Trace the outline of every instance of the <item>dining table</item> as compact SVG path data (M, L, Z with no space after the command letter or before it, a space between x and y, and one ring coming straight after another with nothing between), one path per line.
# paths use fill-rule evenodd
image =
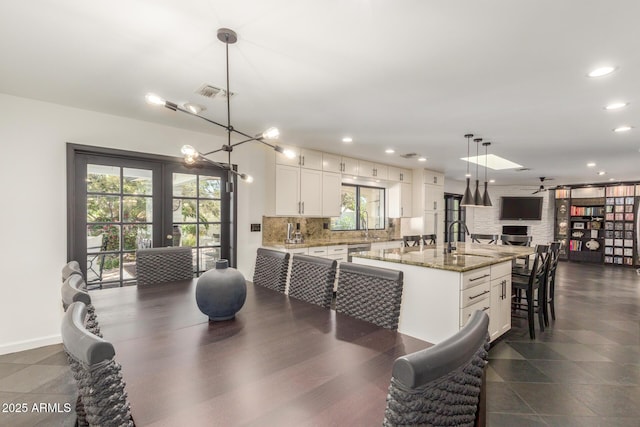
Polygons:
M197 279L158 284L97 290L90 293L104 339L114 344L116 360L121 366L133 418L137 426L367 426L382 425L386 403L386 398L394 360L400 356L430 347L431 343L314 305L247 282L246 303L232 320L214 322L198 310L195 295Z

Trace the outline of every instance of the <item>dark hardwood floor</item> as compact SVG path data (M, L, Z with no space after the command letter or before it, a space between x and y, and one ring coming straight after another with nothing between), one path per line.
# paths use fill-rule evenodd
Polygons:
M537 340L530 341L525 321L514 318L514 328L491 348L487 376L487 399L488 425L492 427L549 426L629 426L638 427L640 416L640 276L634 269L597 266L587 264L561 263L558 270L556 311L558 317L545 332L536 331ZM75 389L61 345L56 345L0 356L0 403L27 403L30 410L25 413L0 412L0 426L72 425L75 416L70 412L31 412L33 403L71 403L75 401ZM341 425L339 420L332 425Z

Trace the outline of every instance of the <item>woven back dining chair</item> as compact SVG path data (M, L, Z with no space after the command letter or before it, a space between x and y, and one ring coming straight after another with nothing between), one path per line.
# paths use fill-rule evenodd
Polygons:
M294 254L292 260L288 296L321 306L326 308L330 308L333 295L333 290L336 274L337 261L319 257L298 254Z
M85 319L87 315L87 308L83 302L74 302L68 308L62 319L61 333L64 348L68 356L73 376L76 382L81 400L84 419L89 426L134 426L120 366L115 360L115 351L112 344L88 331L85 326Z
M193 256L191 247L161 247L153 248L138 249L136 252L136 268L137 284L142 286L174 281L193 279Z
M83 274L81 270L80 266L78 262L74 260L72 260L63 266L62 271L62 280L63 282L69 278L69 276L74 275L79 275L83 278Z
M287 275L289 267L290 253L263 248L258 248L256 257L256 261L253 278L253 284L261 286L284 293L287 281Z
M477 310L472 315L465 326L456 334L432 347L399 358L394 362L388 394L383 426L474 426L479 413L484 411L480 408L483 372L488 359L489 340L488 327L489 319L486 313Z
M98 323L96 313L89 294L86 289L86 284L83 278L80 275L74 274L64 281L61 287L61 298L63 309L66 311L71 304L75 302L83 302L87 308L86 328L97 336L102 337Z
M397 330L398 324L403 287L403 272L396 270L343 262L340 266L336 299L336 311L377 325L388 329Z

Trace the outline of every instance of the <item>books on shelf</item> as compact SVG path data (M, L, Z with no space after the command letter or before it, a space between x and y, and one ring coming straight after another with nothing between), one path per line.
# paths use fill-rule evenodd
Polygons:
M634 185L620 185L618 186L612 186L606 188L606 197L614 196L612 197L625 196L634 196Z
M570 206L570 216L592 216L603 215L604 211L602 207L596 207L576 206Z
M570 240L569 245L570 251L581 251L582 249L582 241L580 240Z

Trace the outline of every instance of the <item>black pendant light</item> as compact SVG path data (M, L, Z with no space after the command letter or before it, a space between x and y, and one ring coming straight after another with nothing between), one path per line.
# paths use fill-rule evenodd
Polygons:
M476 142L476 176L474 198L474 205L478 207L484 206L482 195L479 188L478 167L479 144L482 140L482 138L477 138L473 140Z
M485 148L485 173L484 188L483 203L485 207L491 207L492 205L490 197L488 191L487 170L487 166L488 146L492 144L489 142L483 142L483 144L482 144Z
M469 164L468 159L467 162L466 185L466 189L462 199L459 206L475 206L475 202L470 189L470 181ZM467 134L463 136L467 139L467 158L469 158L469 154L470 140L473 136L473 134Z

